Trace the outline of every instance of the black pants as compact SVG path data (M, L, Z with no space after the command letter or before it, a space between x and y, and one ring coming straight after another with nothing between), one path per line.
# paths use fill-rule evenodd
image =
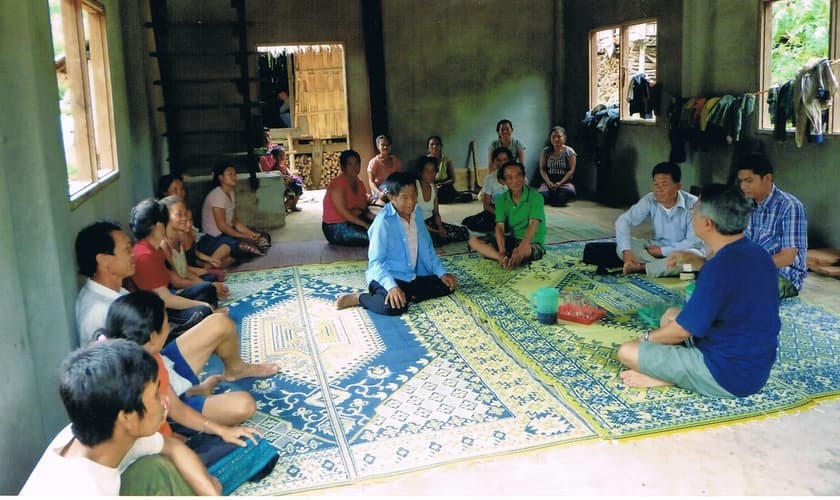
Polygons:
M368 246L369 242L366 228L348 222L338 223L322 223L322 230L328 242L335 245L346 246Z
M166 343L175 339L183 333L197 324L212 313L213 310L205 306L194 306L189 308L177 310L167 308L167 313L170 324L170 334ZM203 282L178 291L172 291L177 295L190 299L209 303L214 308L218 306L218 300L216 288L209 282Z
M438 277L433 276L419 276L411 282L396 280L397 285L402 289L406 296L406 304L400 309L391 308L385 301L388 291L374 279L369 285L369 293L362 293L359 298L360 304L365 308L378 314L393 316L400 315L407 311L409 302L418 302L448 295L452 293L448 286Z

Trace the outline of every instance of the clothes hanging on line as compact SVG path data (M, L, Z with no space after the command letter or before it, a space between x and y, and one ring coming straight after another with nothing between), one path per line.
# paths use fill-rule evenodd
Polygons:
M794 136L798 148L806 142L823 143L829 108L832 106L833 96L838 91L838 82L831 68L832 62L824 58L802 68L793 79L772 87L768 90L767 102L774 127L774 137L780 141L786 140L788 123L795 129Z
M646 73L636 73L630 80L628 88L627 100L629 104L629 115L638 114L643 118L647 119L651 119L655 101L652 88L655 85L649 81Z
M712 144L730 144L740 141L746 124L754 112L756 99L755 95L748 93L740 96L726 95L722 96L685 98L675 95L666 113L669 124L669 138L671 145L670 161L681 162L686 160L686 143L696 149L706 150Z

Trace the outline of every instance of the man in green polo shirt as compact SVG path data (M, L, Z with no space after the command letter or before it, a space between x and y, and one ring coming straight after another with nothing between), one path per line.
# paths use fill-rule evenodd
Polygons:
M478 237L471 237L469 241L470 248L487 258L497 260L503 268L510 269L542 258L545 252L544 245L546 232L544 202L540 193L527 185L524 166L516 162L509 162L497 171L497 179L508 187L508 191L495 197L496 221L494 233Z

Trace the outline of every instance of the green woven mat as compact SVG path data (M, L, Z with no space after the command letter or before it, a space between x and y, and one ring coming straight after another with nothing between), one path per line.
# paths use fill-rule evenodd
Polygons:
M782 325L778 358L766 387L758 394L742 399L717 399L704 397L680 388L635 389L623 386L619 374L622 368L615 356L616 347L622 342L639 337L645 328L638 314L640 308L660 300L679 301L684 283L675 278L652 280L640 275L595 275L593 267L580 262L584 242L550 245L545 258L520 270L504 271L494 262L471 255L449 257L446 265L462 280L459 296L476 314L489 322L494 336L556 391L605 437L623 437L655 433L764 415L809 403L817 397L840 394L840 318L798 298L783 301L780 313ZM528 301L530 292L546 285L583 293L608 312L603 319L591 326L561 321L557 325L545 326L536 322Z

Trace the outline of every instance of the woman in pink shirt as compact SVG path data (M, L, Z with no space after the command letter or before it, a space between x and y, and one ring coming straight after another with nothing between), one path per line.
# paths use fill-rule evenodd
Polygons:
M402 162L397 156L391 153L392 141L388 135L381 135L376 138L376 145L379 153L370 160L367 169L371 192L373 200L380 200L387 203L387 197L379 188L389 175L402 169Z
M340 165L341 173L334 178L328 185L323 201L322 231L329 242L336 245L351 246L367 246L369 242L367 231L375 215L368 210L369 196L366 191L363 183L358 177L361 167L361 157L355 150L344 150L340 156Z

